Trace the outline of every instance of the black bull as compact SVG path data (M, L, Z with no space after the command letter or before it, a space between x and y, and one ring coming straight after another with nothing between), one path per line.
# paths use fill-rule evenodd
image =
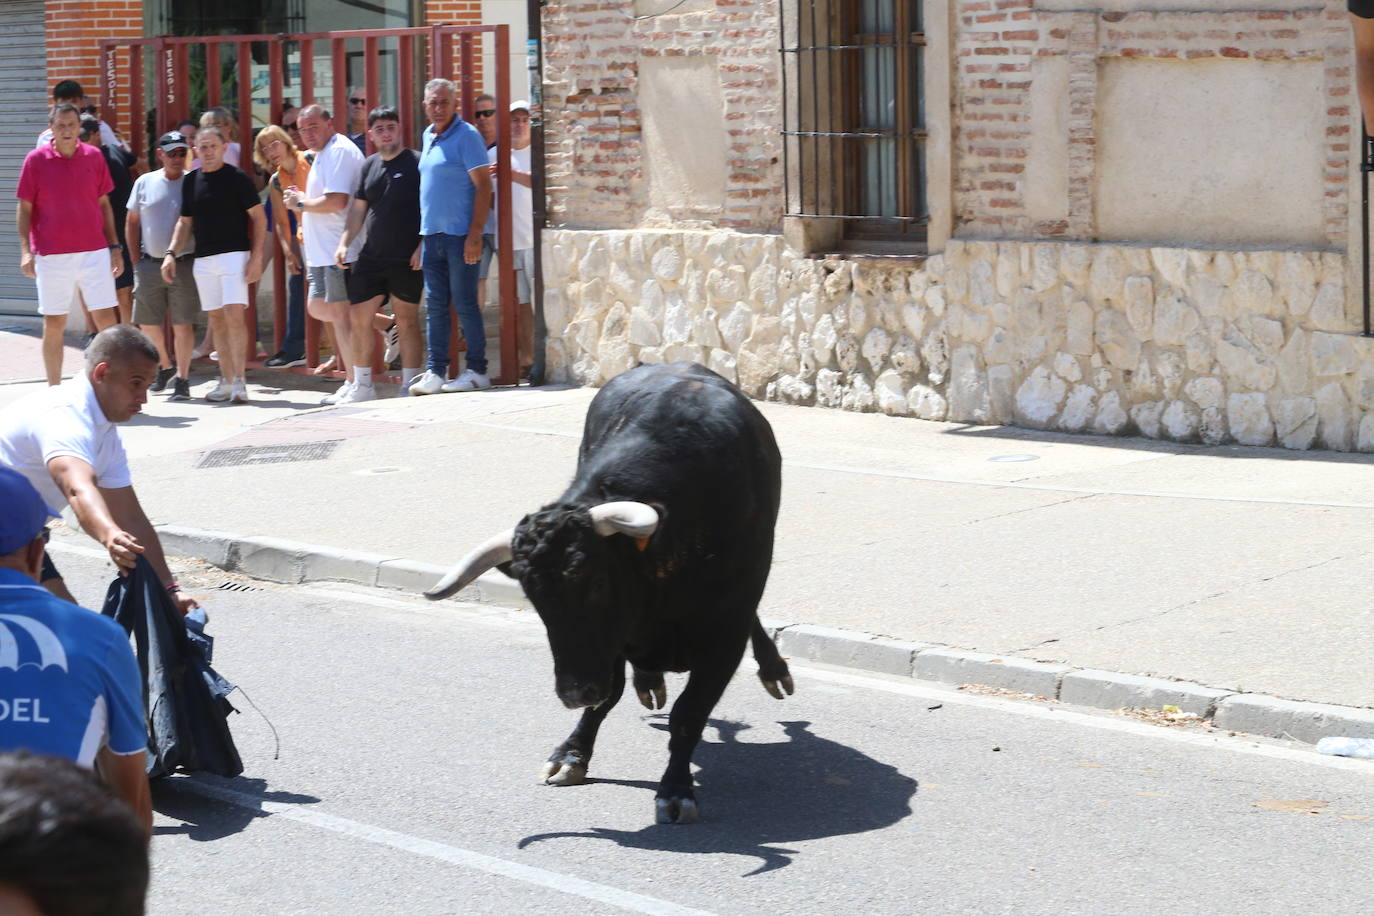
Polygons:
M626 660L633 666L635 690L649 709L666 704L663 671L691 672L670 714L669 762L655 795L658 822L692 822L698 818L689 763L706 723L751 641L764 687L778 699L793 688L787 665L757 620L757 608L769 573L781 485L780 456L770 426L754 405L724 378L697 364L643 366L615 377L594 397L587 415L575 478L561 497L470 553L426 595L439 599L459 590L495 565L519 580L546 627L555 663L556 693L568 708L584 708L575 730L551 755L543 773L546 783L563 786L584 781L599 727L624 690Z

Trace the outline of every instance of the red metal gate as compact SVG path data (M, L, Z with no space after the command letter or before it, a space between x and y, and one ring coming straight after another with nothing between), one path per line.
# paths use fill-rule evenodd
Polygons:
M101 41L105 90L102 117L128 138L138 160L146 162L154 139L190 115L192 51L203 53L206 107L224 106L234 112L240 124L241 157L251 157L255 88L254 44L265 48L267 84L265 123L276 123L282 109L290 58L296 61L299 106L322 101L339 117L346 118L349 46L361 44L365 92L371 106L380 103L382 44L394 45L394 103L400 115L403 135L417 145L422 122L416 90L429 78L450 78L457 86L461 117L471 122L477 89L474 77L482 36L492 35L493 54L482 63L495 71L498 146L496 187L498 267L500 302L500 370L494 379L496 384L515 385L519 377L516 324L517 303L512 244L510 153L509 37L506 25L439 26L291 34L122 39ZM274 352L280 348L285 328L287 291L283 263L270 240L274 293ZM316 98L315 51L322 45L328 47L330 98ZM250 291L248 362L258 368L256 288ZM223 98L222 61L226 48L232 48L235 60L233 101ZM310 367L317 365L320 322L307 316L307 357ZM128 96L119 93L122 74L127 74ZM458 324L455 320L451 349L455 348ZM149 129L150 94L154 119Z

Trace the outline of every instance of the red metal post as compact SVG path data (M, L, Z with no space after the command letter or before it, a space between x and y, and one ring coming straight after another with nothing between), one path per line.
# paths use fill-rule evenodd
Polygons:
M414 107L414 67L413 38L401 35L398 39L398 66L397 73L398 109L403 136L408 147L418 146Z
M179 44L174 47L174 78L176 86L177 100L174 116L178 121L190 117L190 108L188 67L188 47L184 44Z
M236 45L237 95L240 153L241 168L251 175L253 169L252 160L253 134L251 44L240 40ZM248 364L256 361L258 344L258 321L257 292L260 284L252 284L249 291L249 301L245 310L245 320L247 333L245 359ZM271 255L264 245L264 255Z
M207 108L219 107L221 103L220 54L220 42L210 39L205 42L205 78L207 98L206 104Z
M511 142L509 84L508 72L509 52L508 26L498 25L495 36L496 76L497 163L496 202L498 214L497 236L500 313L500 345L501 369L497 382L504 385L514 385L519 383L519 369L517 322L517 301L513 254L513 223L510 157Z
M364 89L369 108L375 107L383 103L379 95L378 52L378 38L370 36L365 39L364 64L365 77L364 82ZM366 150L369 154L376 151L369 134L365 138Z
M101 104L101 117L117 132L120 126L119 111L115 101L118 99L117 82L116 44L112 41L102 40L100 44L103 71Z
M336 38L332 42L332 103L330 107L333 114L335 129L347 135L349 128L349 111L347 101L347 74L346 39Z
M268 42L269 76L269 110L267 120L269 124L279 124L283 102L283 60L282 47L285 40L282 36L276 40Z
M473 61L472 35L467 33L460 33L458 37L459 43L459 95L462 117L470 123L474 121L474 99L476 92Z
M131 118L129 137L135 161L146 163L147 148L146 103L144 92L144 43L138 42L129 45ZM153 130L153 140L159 135L156 123ZM136 257L136 251L130 257Z
M313 39L301 39L299 43L300 77L300 97L299 106L303 108L314 102L313 44Z

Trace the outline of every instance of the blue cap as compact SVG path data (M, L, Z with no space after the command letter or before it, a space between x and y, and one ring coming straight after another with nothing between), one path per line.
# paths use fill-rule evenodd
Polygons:
M52 514L35 488L23 475L9 468L0 467L0 505L5 506L5 511L0 514L0 555L9 554L29 544L45 526Z

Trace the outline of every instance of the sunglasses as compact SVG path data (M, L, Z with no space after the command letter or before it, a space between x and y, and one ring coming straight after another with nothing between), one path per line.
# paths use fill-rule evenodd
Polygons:
M46 526L40 530L39 536L45 545L50 542L51 532Z
M348 101L352 104L357 105L366 105L366 98L350 97Z
M486 109L482 110L479 110L475 112L476 117L482 118L493 117L496 113L496 109Z
M180 149L162 150L164 156L166 157L181 158L186 156L188 151L181 147Z

